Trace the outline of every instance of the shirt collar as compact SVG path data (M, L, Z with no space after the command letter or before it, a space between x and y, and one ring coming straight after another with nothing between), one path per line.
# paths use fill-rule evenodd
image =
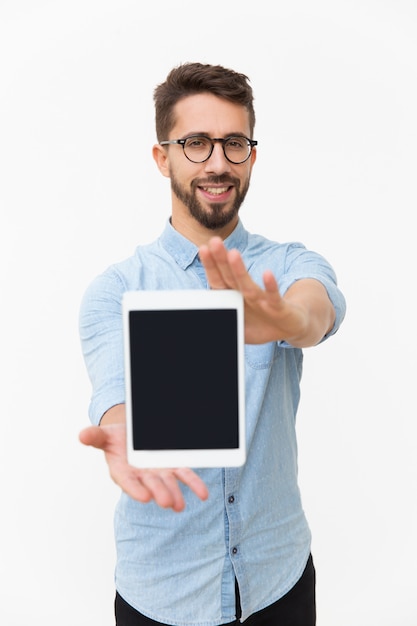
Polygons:
M198 247L173 228L170 220L168 220L160 238L160 243L164 248L173 258L180 267L184 270L192 264L198 255ZM240 220L239 220L234 230L224 242L227 249L238 249L242 254L247 245L248 238L248 234Z

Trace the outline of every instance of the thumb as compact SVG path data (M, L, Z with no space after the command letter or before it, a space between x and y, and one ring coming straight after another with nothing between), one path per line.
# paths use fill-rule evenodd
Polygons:
M87 446L91 446L96 448L103 449L106 443L107 438L106 433L104 429L98 426L91 426L82 430L79 434L79 438L80 442Z

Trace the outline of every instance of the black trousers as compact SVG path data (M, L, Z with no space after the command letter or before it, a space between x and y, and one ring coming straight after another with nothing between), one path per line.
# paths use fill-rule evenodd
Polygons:
M305 569L300 579L289 592L276 602L262 610L253 614L244 622L245 626L316 626L315 579L315 570L311 554ZM116 592L115 605L116 626L167 626L148 618L144 616L124 601L120 595ZM240 617L240 602L238 589L236 586L236 615ZM240 625L239 619L229 625Z

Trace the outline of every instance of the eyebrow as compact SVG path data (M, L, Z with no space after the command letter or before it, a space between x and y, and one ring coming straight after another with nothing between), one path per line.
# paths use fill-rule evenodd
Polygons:
M182 136L181 139L186 138L192 136L203 136L209 138L212 136L208 133L204 131L190 131ZM226 134L223 138L234 137L245 137L246 139L247 135L246 134L240 131L235 131L237 132L230 132Z

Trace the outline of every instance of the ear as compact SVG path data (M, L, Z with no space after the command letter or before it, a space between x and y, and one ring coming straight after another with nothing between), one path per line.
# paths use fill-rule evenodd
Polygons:
M256 160L257 155L257 151L256 147L253 147L250 159L251 163L251 167L253 166Z
M164 147L158 144L153 145L152 153L153 157L156 163L158 168L162 175L169 178L170 174L169 161L167 151Z

